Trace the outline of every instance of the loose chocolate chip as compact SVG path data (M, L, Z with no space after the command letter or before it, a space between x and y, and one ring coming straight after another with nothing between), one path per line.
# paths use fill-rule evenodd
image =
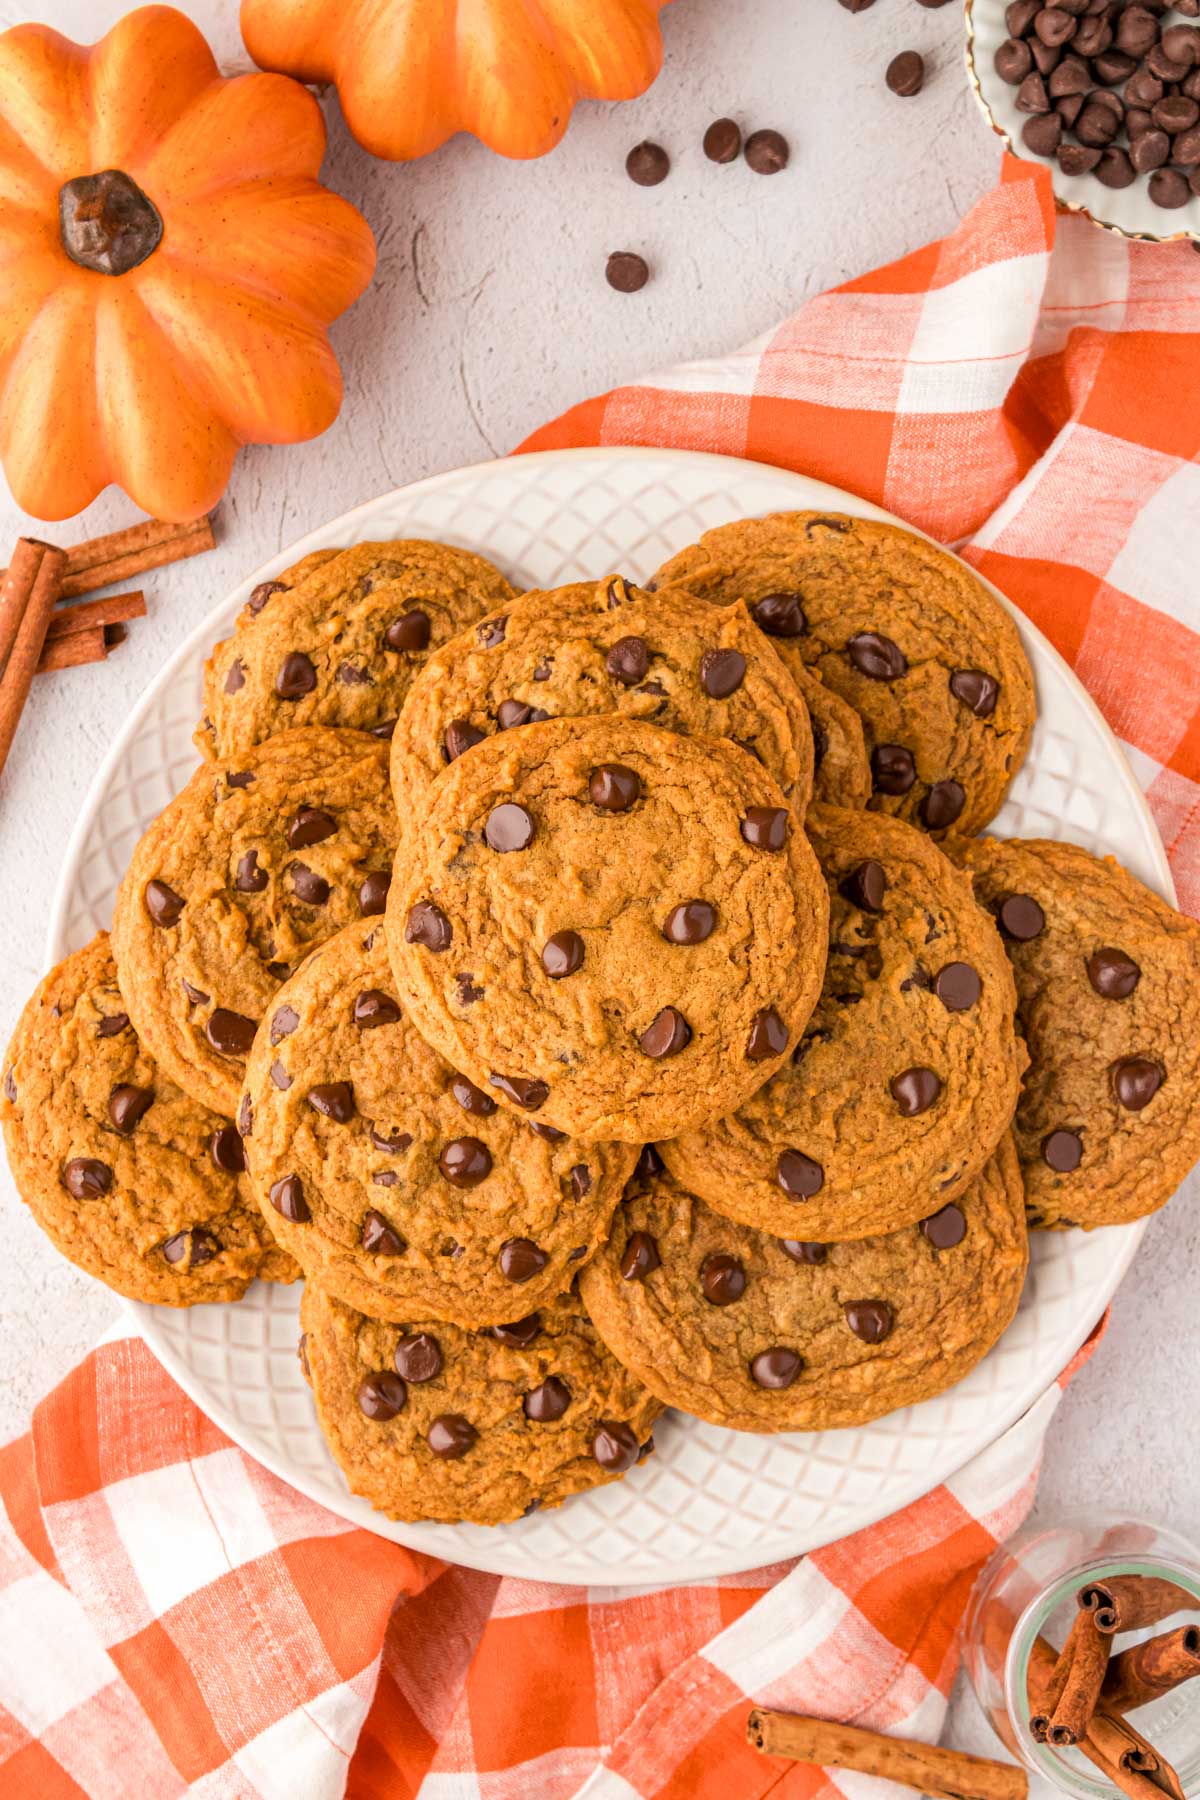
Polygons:
M101 1160L92 1158L75 1158L67 1162L62 1173L63 1184L72 1197L81 1200L98 1198L108 1193L112 1187L113 1170Z
M817 1194L823 1186L824 1176L822 1165L795 1149L787 1149L780 1155L776 1168L776 1177L779 1185L790 1197L807 1200Z
M516 1349L526 1349L540 1334L542 1327L540 1314L536 1312L518 1321L491 1327L491 1333L499 1341L509 1347Z
M709 649L702 653L699 664L699 678L701 687L708 696L715 699L726 699L741 686L746 673L747 666L745 657L735 649Z
M292 863L289 870L294 893L301 902L317 907L323 906L327 903L330 893L329 883L321 876L306 865L299 863Z
M1082 1139L1077 1133L1064 1129L1058 1129L1044 1136L1041 1148L1043 1159L1052 1170L1061 1173L1073 1172L1079 1167L1082 1157Z
M360 1240L363 1250L372 1255L400 1255L406 1247L403 1238L377 1210L369 1209L364 1216Z
M808 628L800 593L781 591L765 596L754 604L751 611L756 624L768 635L781 638L790 638L804 635Z
M1006 27L1013 38L1024 38L1030 30L1043 0L1010 0L1005 17Z
M910 97L919 93L924 83L925 71L924 59L916 51L905 51L893 58L886 71L886 84L892 93L901 97Z
M316 670L308 656L301 652L291 652L285 658L278 671L275 682L275 691L280 699L294 701L313 691L317 682Z
M547 1254L531 1240L519 1237L507 1240L502 1244L498 1259L500 1270L506 1279L514 1283L524 1283L542 1271L548 1260Z
M1044 77L1038 70L1032 68L1020 84L1014 103L1017 110L1025 114L1043 115L1051 112L1051 103Z
M977 717L985 718L993 715L999 692L999 683L994 677L982 671L973 669L957 669L950 675L949 684L951 693Z
M656 1178L664 1173L665 1165L654 1144L647 1144L642 1147L634 1173L634 1179L643 1182Z
M1161 1066L1145 1057L1131 1056L1113 1062L1109 1069L1114 1097L1124 1109L1137 1112L1143 1110L1161 1087L1164 1078Z
M867 859L853 868L839 884L839 891L851 904L868 913L877 914L881 912L887 888L887 878L882 865L875 860Z
M1058 47L1070 40L1076 28L1075 18L1065 9L1057 7L1045 7L1034 20L1034 31L1041 42L1049 47Z
M486 734L468 721L456 718L447 726L443 735L443 754L448 763L452 762L483 740Z
M287 591L286 584L276 579L258 584L252 591L247 604L247 609L254 617L260 613L276 592Z
M272 1047L293 1033L300 1023L299 1015L292 1006L285 1003L278 1008L272 1017L269 1034Z
M239 1133L243 1140L251 1136L253 1128L253 1109L249 1094L243 1094L240 1100L237 1121Z
M108 1103L109 1117L114 1127L121 1136L130 1136L137 1124L154 1102L155 1095L152 1089L129 1084L120 1084L112 1090Z
M1140 965L1118 948L1107 946L1099 949L1087 960L1086 968L1090 984L1096 993L1105 999L1125 999L1137 988L1141 973Z
M1041 906L1032 896L1017 893L1006 896L996 909L996 916L1001 932L1013 941L1026 942L1035 939L1045 927L1045 915Z
M917 1066L907 1069L891 1079L889 1089L902 1115L909 1117L922 1113L935 1103L941 1091L941 1081L931 1069Z
M300 849L321 842L335 833L337 829L337 822L332 814L322 809L303 805L295 814L286 828L287 843L291 849Z
M578 1164L573 1166L569 1172L573 1196L578 1201L584 1199L591 1190L592 1186L592 1173L586 1164Z
M516 1105L527 1111L537 1111L549 1096L549 1089L546 1083L538 1079L504 1075L493 1071L489 1076L489 1083L495 1086ZM542 1132L547 1133L553 1128L545 1127ZM560 1133L559 1137L566 1136Z
M393 1357L394 1366L398 1374L408 1383L420 1385L432 1380L441 1372L443 1361L440 1345L436 1337L427 1333L419 1333L402 1337L397 1343Z
M782 1390L791 1386L803 1369L803 1360L799 1354L789 1348L776 1346L758 1353L750 1362L750 1373L752 1380L760 1387L770 1390Z
M894 1321L891 1307L885 1301L871 1300L846 1302L843 1309L846 1320L852 1332L863 1341L870 1344L878 1343L886 1339L892 1330Z
M505 802L493 809L489 815L484 828L484 837L489 847L495 852L500 854L523 851L531 844L535 834L534 820L526 810L514 802Z
M269 886L269 876L266 870L259 868L257 851L252 849L244 854L239 860L234 877L234 886L237 891L246 892L261 892Z
M1131 142L1129 154L1132 165L1138 173L1149 173L1167 163L1171 155L1171 144L1166 132L1160 129L1150 129L1138 134Z
M583 941L579 934L569 929L552 934L543 947L541 957L544 970L548 977L554 980L560 980L578 971L584 960L585 950Z
M746 1285L746 1278L743 1264L738 1258L730 1254L717 1252L705 1257L700 1270L701 1287L705 1298L710 1304L724 1306L735 1302L743 1295Z
M636 686L645 679L649 666L649 653L646 643L641 637L629 635L617 640L607 653L605 666L609 675L615 680L628 687Z
M1191 195L1187 179L1178 169L1165 168L1155 171L1150 177L1148 190L1151 201L1160 208L1173 209L1186 205Z
M604 810L615 813L629 810L641 795L641 781L636 772L622 765L606 764L592 769L589 779L588 792L592 803Z
M445 952L452 940L452 928L447 917L433 902L419 900L410 910L405 929L405 942L412 944L418 944L435 953Z
M769 128L756 131L745 140L744 154L746 162L754 172L764 175L771 175L786 169L790 154L788 142L779 132Z
M386 1422L396 1417L405 1407L407 1400L407 1391L404 1381L390 1371L380 1371L362 1378L357 1391L358 1406L364 1415L376 1422Z
M703 140L703 152L710 161L724 165L734 162L740 153L742 145L741 129L733 119L721 118L714 121L705 132Z
M206 1036L212 1048L222 1055L232 1057L244 1057L248 1055L257 1030L257 1021L224 1008L216 1008L210 1016L205 1027Z
M1110 147L1104 150L1095 171L1096 178L1104 185L1114 190L1127 188L1135 181L1136 175L1128 154L1121 147Z
M656 1241L652 1235L643 1231L635 1231L629 1236L620 1263L620 1274L624 1281L642 1281L648 1275L661 1266L661 1258Z
M1060 145L1063 127L1061 119L1055 112L1027 119L1022 130L1022 143L1037 156L1051 157L1055 155Z
M776 1010L769 1007L760 1010L753 1019L744 1054L746 1059L753 1062L767 1060L785 1053L788 1041L788 1028Z
M288 1091L293 1083L293 1078L281 1060L277 1059L271 1065L270 1074L271 1079L276 1088L282 1091Z
M428 614L420 609L413 609L396 619L387 627L385 638L389 647L398 652L414 652L426 649L430 643L431 625Z
M965 804L966 794L960 783L952 779L943 779L933 784L920 803L918 811L922 823L930 830L942 830L947 828L959 818Z
M777 852L783 849L787 840L789 814L786 808L753 807L748 809L741 822L740 833L744 841L753 847L773 852Z
M1121 121L1114 109L1097 101L1086 104L1076 120L1074 130L1080 142L1090 147L1102 149L1110 144L1120 129Z
M1176 24L1166 28L1162 33L1161 47L1166 56L1176 63L1190 67L1200 60L1200 43L1194 28Z
M874 4L874 0L838 0L844 9L853 14L861 13Z
M443 1148L439 1156L439 1167L444 1177L456 1188L474 1188L487 1178L492 1168L492 1158L487 1146L474 1136L449 1141Z
M155 925L161 928L170 928L177 924L185 905L184 899L164 882L154 879L147 883L144 892L144 900L146 909Z
M373 871L365 877L358 891L358 898L360 913L363 917L378 916L385 912L391 881L391 871Z
M872 750L870 759L874 791L893 796L899 796L909 792L916 778L915 762L911 752L905 747L892 744L879 744Z
M241 1138L236 1126L227 1124L212 1132L209 1142L210 1157L215 1167L222 1172L231 1175L237 1175L245 1171L245 1157Z
M1010 38L1001 44L996 51L993 59L996 72L1005 83L1015 86L1020 84L1032 69L1032 54L1028 45L1020 40Z
M458 1460L469 1452L477 1440L477 1431L464 1416L457 1414L443 1414L433 1420L427 1434L427 1441L433 1453L444 1460Z
M311 1218L311 1213L303 1192L303 1185L299 1177L293 1174L283 1178L270 1186L269 1197L271 1204L282 1217L293 1223L308 1223Z
M794 1261L801 1264L814 1265L822 1264L827 1260L828 1246L822 1243L785 1239L779 1239L780 1247Z
M1053 100L1089 93L1093 85L1091 74L1087 64L1077 55L1070 55L1065 57L1052 72L1047 84L1048 93Z
M942 1250L953 1248L962 1241L966 1232L966 1218L958 1205L950 1203L922 1222L921 1229L925 1237L934 1248Z
M601 1420L592 1439L591 1452L594 1459L601 1468L611 1473L624 1473L638 1461L640 1449L636 1436L627 1424L610 1420Z
M639 1043L644 1054L655 1059L663 1059L680 1053L692 1040L691 1029L684 1017L674 1008L669 1006L660 1010L651 1023L640 1035Z
M1148 69L1143 67L1131 76L1125 87L1125 99L1128 106L1137 109L1151 109L1164 97L1164 84Z
M883 682L892 682L902 677L908 670L907 659L898 645L891 639L876 633L869 632L858 634L848 640L845 649L850 660L859 671L870 679Z
M673 907L662 928L662 935L671 943L683 946L691 946L705 941L714 931L717 921L717 912L715 907L703 900L694 900Z
M105 1039L118 1035L127 1027L129 1022L128 1015L122 1011L101 1019L98 1025L96 1034L98 1038ZM207 996L202 997L207 1001Z
M571 1402L571 1391L560 1378L550 1374L541 1384L526 1395L523 1402L523 1410L526 1417L536 1423L552 1422L563 1416Z
M655 142L645 141L634 146L628 154L625 166L629 178L638 185L651 188L665 180L670 170L670 160L665 150Z
M948 1011L958 1012L969 1010L978 1002L982 991L982 982L976 970L969 964L962 962L953 962L946 965L940 970L933 983L934 991Z
M606 263L606 279L611 288L623 293L634 293L643 288L649 279L649 267L642 255L629 251L618 251L610 254Z
M355 1117L356 1111L352 1084L345 1081L317 1085L308 1090L306 1097L309 1106L320 1115L340 1124L347 1124Z
M244 665L240 658L235 657L231 663L224 682L224 692L231 695L241 690L245 684L245 672Z
M399 1004L386 993L377 989L369 989L356 996L352 1011L353 1022L361 1029L372 1029L398 1022L401 1016Z
M452 1077L449 1086L449 1090L455 1100L462 1109L472 1116L489 1117L498 1110L498 1103L472 1083L465 1075L457 1074Z

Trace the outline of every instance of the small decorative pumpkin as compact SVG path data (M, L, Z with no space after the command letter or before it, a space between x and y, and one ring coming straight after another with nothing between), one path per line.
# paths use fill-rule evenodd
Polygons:
M243 0L240 28L256 63L314 83L336 82L347 125L361 144L377 156L397 161L423 156L460 130L473 133L494 150L513 158L536 158L553 148L565 131L576 99L624 100L641 94L657 76L663 55L658 13L669 0Z
M125 17L96 46L78 46L43 24L20 25L0 35L0 457L17 503L41 519L63 519L83 509L108 483L119 483L145 511L173 522L196 517L216 504L241 444L309 439L328 427L340 409L341 381L326 327L358 297L374 272L374 238L360 213L317 181L326 138L318 103L303 86L276 74L223 79L200 31L173 7L147 6Z

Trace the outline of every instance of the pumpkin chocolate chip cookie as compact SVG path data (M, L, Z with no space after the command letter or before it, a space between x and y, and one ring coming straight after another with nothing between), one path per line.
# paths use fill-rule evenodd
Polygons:
M858 714L802 662L798 654L782 641L774 646L796 685L808 710L813 741L813 801L855 809L865 807L871 798L872 782L862 722Z
M365 1317L309 1282L302 1300L303 1352L323 1432L352 1489L389 1517L498 1525L618 1478L633 1468L652 1447L651 1429L662 1408L605 1348L574 1295L561 1297L531 1313L476 1333L422 1317L391 1325Z
M829 956L821 999L791 1058L768 1083L736 1109L659 1146L669 1169L683 1185L729 1217L777 1234L833 1241L874 1236L920 1219L965 1191L1012 1120L1025 1056L1012 1026L1017 995L995 925L974 900L969 882L922 832L886 815L813 807L807 828L828 884L830 900Z
M649 1159L616 1216L608 1245L580 1279L581 1294L592 1322L616 1356L662 1401L719 1425L761 1433L850 1427L929 1398L961 1380L995 1343L1015 1314L1028 1261L1023 1198L1016 1156L1007 1134L984 1169L958 1198L900 1231L844 1244L783 1238L734 1224L685 1191Z
M554 1300L603 1241L638 1152L630 1145L578 1145L558 1133L543 1135L443 1061L419 1036L397 999L380 921L348 927L313 954L277 995L245 1072L246 1157L268 1222L280 1242L327 1291L376 1319L439 1317L470 1327L500 1323Z
M194 738L201 754L211 759L233 757L285 729L317 725L356 728L388 738L414 676L429 651L481 615L514 596L509 582L483 557L442 544L411 540L363 544L336 553L316 552L279 581L259 584L230 638L217 645L205 668L205 716Z
M898 815L932 833L977 831L995 815L1027 751L1036 714L1032 676L1013 621L968 567L940 548L897 526L853 517L810 513L777 514L718 527L668 561L655 578L660 591L678 586L722 606L741 598L776 646L788 646L863 717L871 763L874 808Z
M433 788L419 837L399 856L387 912L388 946L400 996L426 1041L501 1103L588 1143L658 1139L735 1108L779 1067L799 1039L819 991L825 958L827 898L815 857L781 791L757 761L726 740L678 735L640 720L607 716L547 721L488 738L446 769Z
M0 1113L13 1180L38 1223L66 1258L128 1298L175 1306L239 1299L254 1278L290 1282L300 1271L267 1231L243 1173L242 1143L233 1124L190 1099L157 1067L135 1033L119 991L107 935L102 933L47 974L23 1011L5 1061Z
M387 782L388 746L358 732L312 728L281 734L236 758L201 767L140 840L116 899L112 943L127 1009L145 1045L167 1074L194 1098L232 1117L238 1104L244 1067L259 1020L267 1013L277 989L310 950L350 922L384 911L397 828Z
M1176 912L1108 857L1100 860L1077 846L1061 842L981 839L960 849L979 900L994 913L1012 963L1018 994L1018 1021L1031 1057L1017 1113L1016 1132L1032 1226L1096 1226L1129 1222L1161 1208L1200 1155L1200 924Z
M810 797L813 777L813 738L807 710L794 681L740 604L718 610L681 592L654 596L614 575L602 581L527 593L433 652L413 685L393 739L391 780L402 827L421 818L433 783L446 765L487 737L545 719L610 714L645 720L675 732L730 738L758 759L802 818Z

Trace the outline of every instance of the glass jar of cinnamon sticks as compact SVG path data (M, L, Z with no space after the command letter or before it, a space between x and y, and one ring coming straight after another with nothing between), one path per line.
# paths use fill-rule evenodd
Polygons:
M1031 1770L1078 1800L1103 1800L1119 1792L1138 1800L1181 1800L1200 1794L1200 1553L1176 1534L1155 1526L1093 1515L1048 1528L1028 1528L996 1551L979 1578L964 1623L964 1661L978 1701L1003 1743Z

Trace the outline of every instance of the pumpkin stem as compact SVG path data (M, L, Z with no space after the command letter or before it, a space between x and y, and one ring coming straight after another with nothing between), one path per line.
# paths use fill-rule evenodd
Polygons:
M61 186L59 198L61 240L67 255L77 264L96 273L118 276L128 272L146 260L158 246L165 231L160 213L145 193L122 170L112 169L72 179Z

